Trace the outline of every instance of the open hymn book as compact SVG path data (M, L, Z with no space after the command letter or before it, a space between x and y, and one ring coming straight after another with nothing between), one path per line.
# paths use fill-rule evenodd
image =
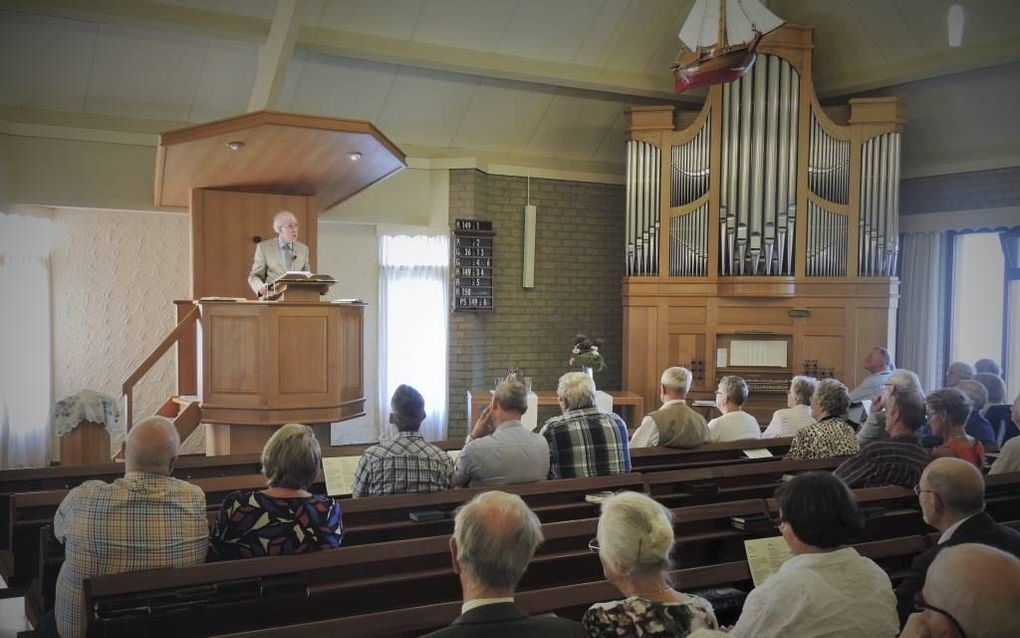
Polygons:
M271 283L294 281L321 281L336 282L332 276L323 274L316 274L306 271L287 271Z
M774 573L792 556L789 547L782 536L774 536L765 538L748 540L744 541L746 555L754 586L758 587L767 577Z

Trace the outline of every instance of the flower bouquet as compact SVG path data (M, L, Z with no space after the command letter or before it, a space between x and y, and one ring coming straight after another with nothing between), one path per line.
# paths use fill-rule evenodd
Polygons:
M607 365L603 356L600 350L604 343L603 339L598 338L593 340L582 334L577 334L574 340L574 345L571 351L572 356L569 361L569 365L590 369L594 372L601 372L605 370Z

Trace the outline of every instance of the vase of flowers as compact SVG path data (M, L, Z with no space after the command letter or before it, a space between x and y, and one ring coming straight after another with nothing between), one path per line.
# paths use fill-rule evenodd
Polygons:
M595 339L589 339L585 334L577 334L574 339L574 343L568 365L581 367L579 368L591 376L596 372L601 372L605 370L607 365L603 356L600 350L604 344L604 340L599 338Z

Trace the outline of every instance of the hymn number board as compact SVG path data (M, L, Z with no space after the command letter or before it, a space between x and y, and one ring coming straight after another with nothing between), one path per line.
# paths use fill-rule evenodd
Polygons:
M453 306L454 311L465 311L476 312L493 310L494 240L492 222L472 219L456 219L453 236L454 285Z

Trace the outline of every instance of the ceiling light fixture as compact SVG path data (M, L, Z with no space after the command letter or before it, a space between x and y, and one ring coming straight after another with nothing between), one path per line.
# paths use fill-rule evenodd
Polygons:
M961 45L964 26L965 22L964 10L961 4L954 4L948 9L947 24L949 46L955 48Z
M242 141L231 141L226 144L227 148L233 151L237 151L243 148L246 144Z
M361 159L362 157L362 153L358 152L352 152L347 155L347 156L349 160L353 161L357 161Z

